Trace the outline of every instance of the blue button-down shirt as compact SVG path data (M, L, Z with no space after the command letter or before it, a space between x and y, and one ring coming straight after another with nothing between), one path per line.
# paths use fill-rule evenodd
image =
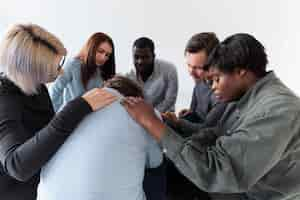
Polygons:
M131 118L119 101L105 108L89 115L84 120L62 146L59 150L42 170L41 175L41 180L38 189L38 200L63 200L67 199L78 200L96 200L100 199L111 200L115 200L119 199L126 200L142 200L146 198L142 187L145 167L152 168L159 166L162 161L162 152L156 141L146 133L144 129Z

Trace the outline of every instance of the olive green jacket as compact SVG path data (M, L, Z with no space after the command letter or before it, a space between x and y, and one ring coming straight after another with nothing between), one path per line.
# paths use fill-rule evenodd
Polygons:
M172 129L168 128L161 141L167 157L171 159L180 171L201 189L211 193L239 194L239 199L271 200L286 199L300 199L300 99L295 95L277 78L273 72L271 72L261 79L234 105L235 109L224 113L224 117L220 127L212 129L203 129L191 137L185 139L176 134ZM228 106L229 111L233 106Z

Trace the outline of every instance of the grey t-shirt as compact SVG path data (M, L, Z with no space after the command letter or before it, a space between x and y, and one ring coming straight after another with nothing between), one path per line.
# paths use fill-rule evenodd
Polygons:
M132 70L127 76L131 79L137 82L143 89L146 101L152 104L158 111L163 112L170 111L174 111L178 92L178 80L176 67L172 64L166 61L159 59L155 59L154 70L150 77L144 82L137 78L136 71Z

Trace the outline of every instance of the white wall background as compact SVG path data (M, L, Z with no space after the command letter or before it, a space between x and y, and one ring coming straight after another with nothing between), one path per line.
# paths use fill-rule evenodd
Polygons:
M69 56L76 54L90 34L99 31L108 33L114 40L116 48L117 72L126 72L132 67L131 50L132 42L139 36L149 36L156 42L156 55L172 62L177 66L179 77L179 96L177 104L177 109L189 106L193 86L193 82L187 73L183 58L183 49L190 36L197 32L210 31L216 32L221 40L231 34L239 32L247 32L255 35L266 47L270 59L269 69L273 69L284 82L298 94L300 94L299 74L300 70L300 59L296 59L300 52L300 26L299 22L300 14L299 1L294 0L223 0L188 0L184 1L166 0L109 0L105 1L97 0L74 1L62 0L2 0L0 4L0 39L8 25L18 22L30 22L39 24L55 34L62 40L69 51Z

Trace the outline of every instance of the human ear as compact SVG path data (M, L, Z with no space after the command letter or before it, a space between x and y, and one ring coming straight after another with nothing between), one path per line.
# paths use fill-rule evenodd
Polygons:
M242 77L246 75L247 74L247 70L243 68L239 68L238 70L238 74Z

